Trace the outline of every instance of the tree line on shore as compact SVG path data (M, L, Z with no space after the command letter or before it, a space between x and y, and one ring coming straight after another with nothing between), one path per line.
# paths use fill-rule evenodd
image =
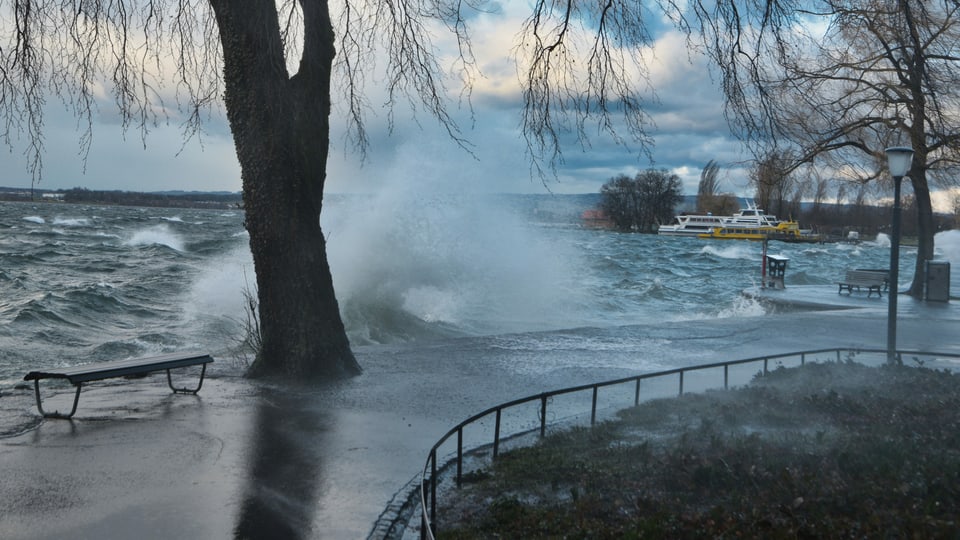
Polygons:
M66 190L45 191L6 189L0 189L0 200L11 201L44 201L77 204L97 204L131 206L189 208L238 208L242 206L242 197L240 193L217 192L140 192L116 190L92 190L78 187Z

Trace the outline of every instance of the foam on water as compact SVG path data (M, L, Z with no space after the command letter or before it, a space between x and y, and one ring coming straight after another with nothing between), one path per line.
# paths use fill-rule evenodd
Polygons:
M21 219L24 221L30 222L38 224L45 224L46 220L43 218L39 216L26 216Z
M184 246L182 238L177 234L173 232L165 225L159 225L152 227L135 231L124 243L126 246L135 246L163 245L178 251L184 251Z
M937 255L949 261L954 265L960 265L960 230L951 230L938 233L935 236L935 244ZM960 272L960 267L955 270Z
M85 227L90 225L90 220L86 218L65 218L57 217L53 220L52 224L57 226L72 227Z
M891 239L887 234L883 233L878 233L876 239L871 243L876 246L882 248L891 248Z
M324 222L334 280L347 325L361 341L376 333L383 340L388 334L373 328L389 319L403 335L405 327L418 327L421 322L452 323L468 334L494 333L510 329L527 330L556 325L576 300L566 293L571 280L570 266L579 264L579 256L570 246L557 244L489 196L423 196L421 189L414 192L399 189L387 195L348 199L327 211Z
M456 291L440 289L430 285L419 287L414 287L407 290L402 294L402 309L427 322L438 322L455 324L459 322L458 315L461 301Z
M750 317L762 316L766 314L766 309L756 298L739 295L732 302L728 307L720 310L717 316L719 318L727 318Z
M244 292L256 293L256 281L251 253L246 243L239 243L229 251L203 267L193 280L188 297L190 302L185 306L185 312L188 319L201 319L206 316L242 318L245 310Z
M758 259L758 251L755 243L735 241L719 242L705 245L701 250L700 253L727 259L736 259L753 260Z

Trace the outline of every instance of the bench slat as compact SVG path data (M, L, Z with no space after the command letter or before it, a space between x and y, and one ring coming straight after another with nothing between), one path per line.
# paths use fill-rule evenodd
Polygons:
M875 270L869 270L857 269L857 270L847 270L844 280L838 283L839 287L838 294L845 289L852 294L854 288L860 289L861 287L868 288L868 298L875 292L882 297L881 287L885 287L887 280L886 272Z
M208 353L176 353L108 362L94 363L52 370L32 371L23 376L25 381L49 378L65 379L74 384L129 375L147 374L151 372L210 363L214 360Z
M855 281L882 284L887 277L883 274L875 271L859 270L852 270L847 272L845 282L851 282Z

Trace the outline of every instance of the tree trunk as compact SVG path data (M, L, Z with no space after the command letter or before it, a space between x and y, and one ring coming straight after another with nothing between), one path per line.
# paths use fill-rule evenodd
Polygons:
M909 173L914 191L914 195L917 208L917 227L918 249L913 280L908 292L911 297L922 298L926 279L926 272L925 262L933 258L934 248L934 227L932 206L926 174L929 154L927 126L928 119L927 108L927 97L936 95L928 77L927 64L928 59L924 43L920 36L918 23L908 2L903 2L899 7L907 22L906 29L910 34L905 40L914 52L905 60L909 77L906 84L910 97L907 104L911 125L909 132L910 142L915 152ZM937 115L936 101L940 98L934 100L933 117Z
M935 230L931 199L924 168L919 172L910 176L913 187L917 210L917 231L918 249L913 280L907 293L916 298L923 298L926 276L926 261L934 259L934 240Z
M334 291L319 220L329 147L330 73L335 52L333 31L325 2L302 2L304 21L304 49L297 75L288 76L275 0L210 0L215 12L224 53L225 104L241 167L246 218L257 281L262 346L251 368L250 375L293 375L309 379L332 378L359 373L360 369L351 352Z

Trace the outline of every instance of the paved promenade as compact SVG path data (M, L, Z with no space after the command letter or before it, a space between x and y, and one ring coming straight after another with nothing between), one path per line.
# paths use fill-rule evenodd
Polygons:
M161 376L93 385L84 390L75 421L36 420L32 389L5 391L0 398L0 449L0 538L142 539L157 538L368 538L390 499L416 476L432 444L449 428L475 412L501 402L542 391L667 368L822 347L885 347L887 298L840 297L834 287L793 287L761 294L779 302L776 316L694 321L605 329L582 329L551 333L448 340L411 346L363 347L356 352L365 373L351 380L307 389L280 388L245 381L227 359L220 361L198 396L170 395ZM960 301L931 305L900 296L899 348L960 353ZM53 398L72 400L68 387ZM18 425L26 430L9 435Z

